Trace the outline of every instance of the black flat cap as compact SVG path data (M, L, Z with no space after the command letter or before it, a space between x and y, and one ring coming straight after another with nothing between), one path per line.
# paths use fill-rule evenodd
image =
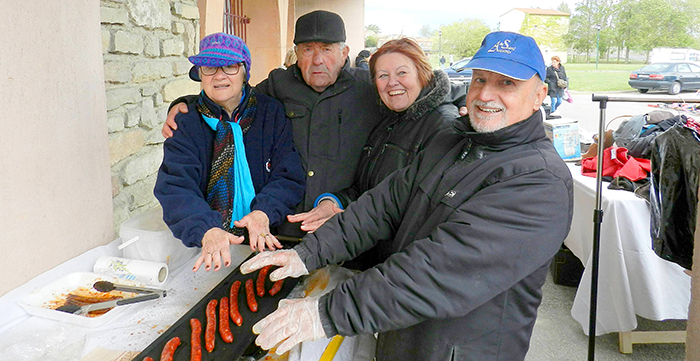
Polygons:
M308 42L315 42L334 43L346 41L346 35L344 23L342 19L338 14L322 10L318 10L306 14L298 18L295 27L295 31L294 44L298 44Z

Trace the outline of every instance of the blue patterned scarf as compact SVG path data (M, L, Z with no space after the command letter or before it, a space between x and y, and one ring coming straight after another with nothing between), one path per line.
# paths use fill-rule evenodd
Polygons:
M237 235L243 235L243 230L234 226L233 222L250 213L250 206L255 194L249 167L247 162L243 140L243 134L247 132L253 122L257 107L257 101L253 90L246 84L244 90L244 95L240 104L233 114L232 121L224 120L223 110L217 109L220 113L218 117L207 105L204 98L206 96L203 92L198 99L197 109L210 127L216 131L212 161L212 165L207 188L207 201L212 209L219 211L222 215L224 229Z

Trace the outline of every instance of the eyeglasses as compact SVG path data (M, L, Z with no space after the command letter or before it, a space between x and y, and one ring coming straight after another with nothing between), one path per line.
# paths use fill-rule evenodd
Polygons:
M208 76L216 74L217 70L221 68L223 72L228 75L235 75L239 73L241 63L237 63L235 64L218 67L200 66L201 73Z

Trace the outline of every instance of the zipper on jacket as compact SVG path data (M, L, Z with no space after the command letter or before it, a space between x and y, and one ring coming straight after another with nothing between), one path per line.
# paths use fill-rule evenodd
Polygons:
M393 132L394 126L398 121L394 121L386 127L387 132L386 132L384 137L381 142L381 148L378 154L375 154L374 158L370 160L369 168L367 174L369 179L370 178L377 163L378 158L386 151L387 143L391 137Z
M339 109L338 112L338 123L341 124L342 122L342 109Z

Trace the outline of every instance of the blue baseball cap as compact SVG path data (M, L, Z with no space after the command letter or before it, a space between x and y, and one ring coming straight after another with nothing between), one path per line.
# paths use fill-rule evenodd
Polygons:
M494 72L518 80L527 80L538 74L541 80L545 80L546 68L542 54L536 42L532 37L510 32L492 32L487 35L482 42L481 46L466 67L474 69L479 69Z

